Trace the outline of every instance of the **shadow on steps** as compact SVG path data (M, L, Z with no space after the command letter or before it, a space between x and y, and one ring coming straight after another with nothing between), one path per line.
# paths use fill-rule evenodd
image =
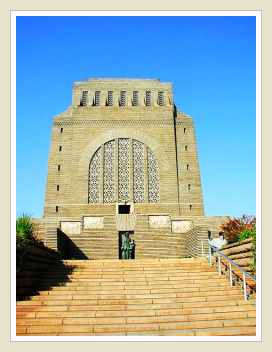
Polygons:
M24 254L17 251L16 276L16 300L25 300L30 299L32 295L37 295L39 290L49 290L54 286L60 286L69 281L69 276L74 270L74 265L65 265L62 261L62 257L55 251L46 247L42 248L38 248L33 246L30 246L24 250Z
M84 260L85 259L89 259L81 249L63 232L59 229L58 228L57 237L57 244L58 250L63 258L64 259L80 259Z

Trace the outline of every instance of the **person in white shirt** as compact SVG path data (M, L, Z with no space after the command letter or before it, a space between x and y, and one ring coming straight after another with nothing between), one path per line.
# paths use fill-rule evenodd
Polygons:
M208 230L208 243L213 247L214 247L219 250L220 249L225 245L227 244L227 240L224 238L224 234L223 232L219 232L219 237L214 239L212 239L210 230L209 232Z

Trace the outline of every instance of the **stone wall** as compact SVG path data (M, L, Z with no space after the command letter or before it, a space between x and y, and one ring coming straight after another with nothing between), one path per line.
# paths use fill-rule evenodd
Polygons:
M45 230L46 244L52 248L69 253L69 258L75 257L79 259L95 259L118 258L118 231L129 230L133 231L133 238L138 241L137 246L136 259L138 256L147 258L172 257L202 256L202 249L207 256L208 250L207 242L208 238L208 231L211 231L213 238L218 237L220 229L220 224L225 221L225 217L181 217L173 216L169 213L145 214L129 214L130 219L120 219L119 224L117 217L123 215L98 213L92 217L87 216L50 218L50 222L46 223L47 219L36 219L36 224L39 220Z
M252 238L237 242L224 246L221 250L222 252L245 270L249 272L254 270L253 267L253 260L254 256L253 249L253 242Z
M90 160L97 149L109 140L115 140L119 138L128 138L138 140L152 150L158 162L159 167L160 195L159 203L135 204L135 208L140 212L146 209L150 212L162 212L169 208L172 215L198 216L203 214L203 204L195 137L192 119L187 115L180 113L176 116L176 111L173 101L171 84L163 83L158 80L127 80L93 80L75 83L73 94L73 105L54 119L48 165L48 173L44 212L44 217L72 217L93 215L94 208L88 202L88 176ZM106 106L105 93L110 90L114 92L127 91L127 106L119 106L115 98L113 106ZM135 89L139 91L140 97L139 106L131 106L131 94ZM153 98L151 107L145 105L143 95L147 90L151 90ZM101 106L93 106L93 95L96 90L101 91ZM80 95L84 90L88 90L88 100L86 106L80 106ZM155 97L162 90L165 94L165 104L161 107ZM107 212L111 208L106 204L99 204L99 209L106 208L99 212ZM119 200L115 199L114 204Z

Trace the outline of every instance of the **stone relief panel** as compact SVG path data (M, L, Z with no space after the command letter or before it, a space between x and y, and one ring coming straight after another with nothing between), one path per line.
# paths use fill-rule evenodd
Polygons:
M132 140L133 160L133 184L134 202L137 203L141 203L145 201L144 186L144 180L145 182L144 173L144 144L136 140Z
M170 228L170 217L165 215L150 215L149 218L149 227L152 228L156 229L163 228Z
M67 221L61 221L61 226L60 226L62 233L63 231L66 235L75 234L80 234L81 230L80 225L81 227L81 223L80 222L72 221L71 222Z
M101 179L101 148L99 148L95 153L90 163L89 172L89 203L98 203L99 201L99 183Z
M103 191L103 197L104 203L113 203L115 200L115 146L115 141L113 140L104 144L104 171L103 176L104 174Z
M158 163L152 151L147 147L147 151L148 169L148 198L149 202L154 203L159 202L159 176Z
M119 197L119 201L129 200L129 194L130 164L130 140L127 138L120 138L118 141L118 158L119 162L118 167L118 181Z
M94 216L87 217L87 216L83 218L83 224L84 230L101 229L105 228L104 227L104 217L92 217Z
M193 225L191 221L185 220L172 220L171 222L172 232L175 233L185 233L192 229L193 227Z

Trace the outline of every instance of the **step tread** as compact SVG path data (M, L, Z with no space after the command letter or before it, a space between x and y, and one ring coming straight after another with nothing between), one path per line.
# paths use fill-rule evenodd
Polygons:
M17 336L31 335L87 336L117 335L194 336L219 336L256 335L256 312L254 300L244 302L241 287L230 287L226 278L221 276L208 266L206 258L195 259L191 258L176 259L150 258L130 261L110 259L100 260L63 260L66 270L52 270L46 274L55 280L66 279L60 285L50 288L46 287L48 278L41 280L41 288L37 295L32 297L28 300L17 302Z

